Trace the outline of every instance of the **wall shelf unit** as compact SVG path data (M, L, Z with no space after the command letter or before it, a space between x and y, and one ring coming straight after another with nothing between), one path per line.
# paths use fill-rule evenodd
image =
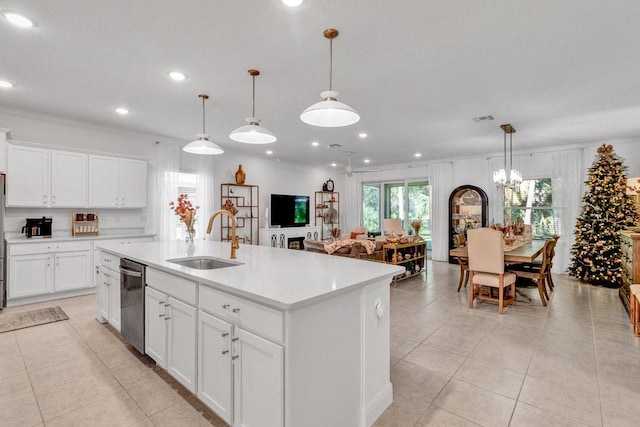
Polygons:
M221 209L227 201L230 201L238 211L235 215L237 224L236 233L241 243L259 245L259 186L256 185L225 183L221 185ZM221 218L220 233L221 241L229 241L231 238L231 219L224 214Z
M315 192L314 207L315 225L320 227L320 240L329 240L335 237L332 233L339 235L340 229L340 201L338 192L320 191Z

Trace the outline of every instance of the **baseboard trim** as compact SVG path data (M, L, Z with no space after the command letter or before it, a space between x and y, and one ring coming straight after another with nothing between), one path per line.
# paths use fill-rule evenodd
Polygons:
M366 404L364 418L366 423L366 427L370 427L393 402L393 387L390 381L376 397Z

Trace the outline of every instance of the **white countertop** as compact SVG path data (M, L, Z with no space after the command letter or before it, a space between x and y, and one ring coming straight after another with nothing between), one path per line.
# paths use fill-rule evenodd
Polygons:
M202 283L239 296L280 309L292 309L334 296L385 278L391 281L392 277L405 271L404 267L368 261L308 252L251 245L240 245L236 261L244 264L236 266L210 270L197 270L166 261L172 259L196 256L207 256L229 260L231 243L199 240L190 247L185 241L137 243L123 246L97 242L97 247L118 256L127 258L166 272Z
M70 241L104 240L113 239L119 239L119 240L132 238L155 237L155 234L126 234L106 234L96 235L90 234L74 236L68 235L55 235L51 237L37 237L27 238L26 236L10 237L5 239L8 244L25 243L38 243Z

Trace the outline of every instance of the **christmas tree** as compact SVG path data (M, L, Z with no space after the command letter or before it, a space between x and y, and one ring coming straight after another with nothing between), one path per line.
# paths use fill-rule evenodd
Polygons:
M613 151L613 146L603 144L598 150L597 155L588 172L588 178L585 183L588 187L582 201L582 213L577 219L575 230L575 242L571 250L572 260L568 273L584 282L612 287L620 286L622 279L621 253L618 232L635 224L638 216L632 201L625 191L627 182L626 169L621 160Z

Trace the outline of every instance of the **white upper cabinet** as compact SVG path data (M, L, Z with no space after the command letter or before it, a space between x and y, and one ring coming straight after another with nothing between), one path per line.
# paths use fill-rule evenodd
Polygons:
M12 145L8 144L7 195L7 206L44 207L49 206L49 158L50 150L34 147Z
M138 160L96 155L89 155L89 206L107 208L143 208L147 206L147 162Z
M51 187L50 206L55 207L86 207L88 202L87 183L87 155L82 153L51 150Z
M14 207L111 208L147 208L147 161L49 149L25 145L8 144L7 206Z
M94 207L115 208L119 207L119 181L118 177L119 169L118 159L113 157L94 155L89 155L89 206Z
M120 175L119 191L121 207L126 208L142 208L147 207L147 162L138 160L128 159L120 159Z

